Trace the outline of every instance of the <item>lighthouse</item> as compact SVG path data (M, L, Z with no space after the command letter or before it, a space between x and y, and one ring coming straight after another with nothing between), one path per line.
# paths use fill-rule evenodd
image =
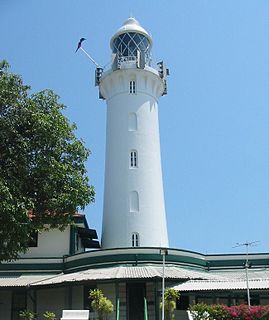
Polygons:
M168 72L162 61L154 67L151 58L152 38L136 19L130 17L111 38L110 45L112 52L112 62L109 70L104 72L102 68L96 68L96 83L99 87L100 98L106 100L107 107L106 130L106 147L102 238L102 248L145 247L168 247L168 240L163 187L160 147L158 111L158 98L167 93L166 84L166 77Z

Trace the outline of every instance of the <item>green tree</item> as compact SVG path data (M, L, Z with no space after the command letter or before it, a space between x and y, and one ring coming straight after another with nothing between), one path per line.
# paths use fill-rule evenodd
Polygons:
M65 106L59 102L59 98L52 90L45 90L31 95L29 86L24 85L21 77L10 72L8 62L2 61L0 66L0 206L0 261L16 259L20 253L27 250L32 230L42 230L46 228L58 228L62 230L72 221L72 217L77 210L84 207L94 200L94 189L89 183L86 173L85 162L89 154L82 141L76 138L75 133L76 126L70 123L62 113Z
M94 289L89 291L89 297L91 300L91 306L94 311L97 312L99 320L103 320L107 315L113 312L113 305L111 301L107 298L104 295L100 289Z
M169 288L165 290L164 295L164 307L165 319L170 320L174 319L174 311L176 308L176 300L179 299L180 295L179 292L174 289L170 288ZM160 307L162 310L162 303L161 301Z

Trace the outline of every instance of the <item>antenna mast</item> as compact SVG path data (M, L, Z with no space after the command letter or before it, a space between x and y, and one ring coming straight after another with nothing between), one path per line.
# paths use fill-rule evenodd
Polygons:
M249 248L251 246L255 246L261 241L257 241L249 242L247 241L243 243L236 243L236 246L234 248L238 247L242 247L245 246L246 248L246 263L245 261L246 276L247 294L248 305L249 309L251 305L250 300L249 280L248 272L249 266L249 258L248 260Z
M82 47L78 48L81 49L84 53L94 64L97 68L101 66L86 52Z

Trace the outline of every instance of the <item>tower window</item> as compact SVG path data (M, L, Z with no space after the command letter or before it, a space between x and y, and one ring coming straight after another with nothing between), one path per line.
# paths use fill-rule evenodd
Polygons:
M139 210L139 196L137 191L131 191L129 197L130 212L138 212Z
M134 113L130 113L128 119L128 130L131 131L136 131L137 129L137 115Z
M136 83L133 79L131 82L130 80L130 92L131 94L135 94L136 92Z
M135 232L135 233L132 234L132 247L138 247L140 246L139 239L139 234Z
M133 168L137 168L137 151L133 150L130 152L130 167Z

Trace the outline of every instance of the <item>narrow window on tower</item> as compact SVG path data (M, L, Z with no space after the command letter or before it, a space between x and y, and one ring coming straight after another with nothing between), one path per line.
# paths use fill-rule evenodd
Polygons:
M133 150L130 152L130 168L137 168L137 161L138 163L137 158L137 151Z
M140 246L139 241L139 234L135 232L135 233L132 234L132 247L138 247Z
M133 79L131 82L130 80L130 92L131 94L135 94L136 92L136 83Z
M130 212L138 212L139 210L139 196L137 191L131 191L129 195L129 202Z
M136 113L130 113L128 119L128 130L131 131L137 131L137 117Z

